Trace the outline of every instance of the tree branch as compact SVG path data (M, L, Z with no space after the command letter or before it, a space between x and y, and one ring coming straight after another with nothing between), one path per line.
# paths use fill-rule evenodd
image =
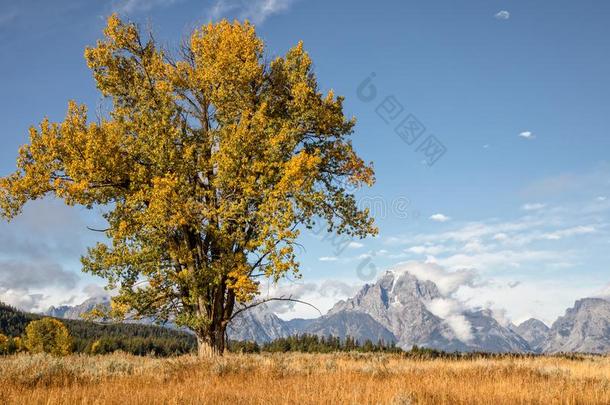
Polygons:
M251 304L246 306L244 306L239 309L235 311L229 319L229 321L235 318L236 315L247 310L268 302L273 301L287 301L299 303L307 305L313 308L322 316L322 313L317 307L310 303L300 300L289 297L277 297L273 298L268 298Z

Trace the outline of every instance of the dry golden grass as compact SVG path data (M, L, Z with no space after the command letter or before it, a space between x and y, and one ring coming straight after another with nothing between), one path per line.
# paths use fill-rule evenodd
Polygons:
M571 359L549 357L460 360L416 360L394 355L348 353L344 354L310 354L230 355L217 359L201 360L191 356L163 359L137 357L121 354L101 356L74 356L59 358L42 355L22 355L0 358L0 403L90 404L107 403L150 403L189 404L193 403L254 404L409 404L413 403L454 404L509 404L518 403L610 404L610 357L587 357Z

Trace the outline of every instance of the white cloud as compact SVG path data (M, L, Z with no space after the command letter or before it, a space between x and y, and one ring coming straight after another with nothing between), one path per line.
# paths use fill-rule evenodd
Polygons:
M338 259L337 257L333 256L323 256L319 258L319 261L327 262L332 261L337 261Z
M406 250L408 252L418 254L433 255L437 255L449 251L448 247L441 245L421 245L419 246L415 246L411 247Z
M434 232L385 238L387 245L406 245L402 251L386 256L391 259L402 259L420 255L425 256L426 263L435 263L451 270L470 269L491 273L506 271L512 273L530 271L536 272L555 270L567 271L589 261L581 244L565 245L562 241L578 237L594 238L591 242L607 236L607 226L597 211L587 215L583 206L573 208L560 206L542 209L542 204L531 203L522 207L527 210L527 215L512 221L500 221L496 219L458 224L443 232Z
M259 294L260 299L279 297L296 299L311 304L317 308L320 312L325 313L340 300L346 299L353 296L362 286L360 282L350 282L339 280L330 279L302 283L300 282L289 282L285 280L275 285L271 284ZM303 318L310 318L319 317L320 313L314 308L305 304L288 301L271 301L266 305L280 317L284 319Z
M525 139L534 139L535 137L535 135L530 131L524 131L520 133L519 134L518 136Z
M606 299L610 299L610 284L607 285L607 286L602 289L602 290L592 296Z
M500 11L494 15L495 18L499 20L507 20L509 19L511 15L509 11L505 10L502 10Z
M114 294L114 291L113 294L104 288L104 287L97 284L88 284L82 290L85 295L89 298L94 298L107 297Z
M482 239L493 235L504 234L509 234L526 231L526 230L547 224L547 221L536 218L525 218L521 220L501 222L496 221L480 222L470 222L463 225L452 230L440 233L420 234L407 238L388 238L388 243L392 244L405 243L430 243L451 242L466 243L475 239Z
M364 244L359 242L353 241L347 245L348 248L353 249L358 249L364 247Z
M553 240L557 240L569 237L587 234L595 233L597 230L595 226L577 226L569 228L560 230L553 232L543 234L543 239Z
M539 319L550 325L569 307L573 305L575 300L591 295L595 289L589 280L579 279L523 280L516 285L503 278L490 278L484 288L466 289L461 289L456 293L455 298L462 302L466 302L472 307L491 308L497 321L504 324L508 318L516 325L530 318Z
M496 241L505 241L509 239L508 235L505 233L504 233L501 232L494 235L493 235L492 239Z
M472 339L471 325L463 314L467 308L464 302L459 300L454 297L455 293L462 287L477 287L477 273L470 270L450 271L432 263L409 262L399 264L390 271L397 275L408 273L420 280L433 282L437 286L442 297L433 299L424 303L427 309L435 315L443 319L449 326L460 340L467 342Z
M298 0L217 0L210 10L210 17L214 20L224 17L236 17L242 20L247 19L251 21L255 24L262 24L268 17L288 10L292 4Z
M452 269L476 269L482 271L487 271L504 269L509 268L520 268L522 265L534 263L542 263L549 265L556 262L561 259L566 260L569 252L560 253L550 250L529 250L525 249L513 250L507 249L505 250L498 250L479 253L459 253L451 256L440 258L436 258L436 262L445 267Z
M464 309L460 302L454 299L444 298L438 298L426 303L426 308L435 315L443 319L451 328L459 339L465 342L470 342L473 338L472 331L472 327L470 323L463 314Z
M481 252L485 251L487 247L485 246L487 245L483 244L481 240L476 239L468 242L464 245L462 249L466 252Z
M580 210L574 209L566 209L561 207L542 209L543 204L526 204L522 208L528 211L527 215L512 221L500 221L493 219L485 221L465 223L443 232L424 233L391 237L387 237L384 241L387 245L409 245L413 246L404 251L419 254L438 254L456 251L460 252L498 250L501 244L513 246L525 246L533 242L555 240L599 232L608 227L600 218L597 212L592 212L590 218L584 215L586 207L579 206ZM587 224L578 224L584 220L591 221Z
M511 323L511 321L509 317L508 316L507 310L503 308L494 308L496 309L491 309L492 316L501 326L505 327L509 327Z
M521 208L526 211L534 211L542 209L546 207L546 204L538 203L527 203L523 205L522 206Z
M122 0L116 1L113 5L113 9L118 12L129 14L131 13L148 11L154 8L161 7L167 7L172 5L182 0Z
M422 281L430 281L436 284L440 292L445 296L450 296L456 292L460 287L465 286L473 287L477 285L477 273L472 270L464 270L450 271L436 264L431 263L412 262L402 263L389 270L396 274L409 273Z
M429 219L436 222L446 222L450 220L450 217L447 216L441 213L437 213L430 216Z
M41 303L45 297L44 294L38 293L30 293L28 289L18 289L7 288L0 286L0 301L19 309L26 311L41 311L46 307Z

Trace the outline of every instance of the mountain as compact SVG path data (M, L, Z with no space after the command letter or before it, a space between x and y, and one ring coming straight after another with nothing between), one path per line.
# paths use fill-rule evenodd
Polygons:
M394 334L377 322L368 314L356 312L352 313L346 312L325 315L315 319L296 319L285 321L281 319L271 311L267 305L262 304L237 315L235 319L230 323L227 332L230 339L241 341L255 341L259 343L269 342L276 339L298 334L314 334L320 336L333 336L344 340L348 335L361 343L370 340L376 343L381 340L387 343L397 342Z
M555 353L556 352L573 352L606 353L610 352L610 300L599 298L585 298L575 302L574 306L566 311L565 315L557 319L553 324L549 332L549 337L543 348L545 352Z
M353 313L364 313L369 315L380 324L393 333L401 347L408 347L415 345L448 349L452 351L459 350L465 350L466 346L455 337L450 327L426 308L425 303L441 297L436 285L429 281L421 281L408 273L404 273L402 277L392 272L388 272L372 285L366 284L354 297L347 300L338 302L329 312L329 314L336 314L344 312Z
M109 307L110 303L110 296L101 296L99 297L93 297L86 300L81 304L73 306L65 305L57 307L51 306L48 310L43 313L43 315L66 319L82 319L82 315L91 311L97 308L101 308L105 309Z
M293 334L293 329L286 325L286 323L269 310L269 309L264 303L237 315L229 325L227 332L229 339L243 341L255 341L259 343L268 342L281 337L287 337ZM52 306L41 315L51 316L66 319L82 319L82 315L94 309L99 308L106 309L110 304L110 297L104 296L89 298L79 305L71 306L66 305L57 307ZM150 318L143 318L137 320L127 321L124 323L135 323L147 325L151 325L155 324L154 319ZM181 328L171 322L167 322L164 326L172 329L176 329L188 332L188 330Z
M66 318L66 313L68 313L73 307L74 306L66 305L56 307L54 306L49 307L48 310L44 311L42 315L59 318Z
M434 303L445 298L433 282L420 280L408 272L393 272L389 271L374 284L364 286L353 298L339 302L325 315L315 319L299 319L284 321L272 312L267 305L262 304L241 313L230 323L227 332L229 338L233 340L266 342L296 334L315 334L320 336L351 337L362 343L368 340L376 342L382 340L407 349L415 345L451 351L523 352L530 350L526 341L514 332L500 325L489 311L465 311L452 315L451 319L444 319L434 314L428 307ZM70 319L78 319L82 313L87 312L99 305L108 305L107 297L88 300L74 307L50 308L47 314ZM147 319L139 323L150 323Z
M286 322L272 312L265 303L239 313L231 322L227 329L228 339L242 341L255 341L259 343L263 343L297 334L315 334L321 336L332 336L344 339L349 336L362 343L369 339L376 343L381 340L387 343L398 341L391 332L377 322L369 315L361 313L326 315L316 319L294 319ZM90 298L79 305L73 306L50 307L43 315L69 319L81 319L81 315L97 307L109 305L109 298L104 297L100 298ZM152 324L153 320L141 319L136 323L145 324ZM165 326L176 328L173 324L169 323Z
M512 326L513 331L514 331L524 339L526 340L533 351L538 353L542 351L549 336L550 328L544 323L537 319L531 318L516 326Z
M436 303L443 304L444 297L433 282L420 280L408 272L396 272L388 271L373 285L365 285L353 298L337 303L329 313L336 314L348 311L366 313L394 334L400 346L407 349L415 345L450 351L524 352L530 350L526 341L514 332L498 323L489 310L473 311L464 310L459 313L452 314L450 319L444 319L432 312L430 308Z
M350 336L362 343L366 340L392 342L407 350L414 345L449 351L522 352L584 352L605 353L610 351L610 300L598 298L587 298L580 300L549 328L540 320L530 319L518 325L501 325L490 310L473 310L462 308L453 300L442 294L437 285L431 281L424 281L405 271L388 271L378 279L376 283L363 286L352 298L337 302L327 314L315 319L295 319L287 321L280 319L267 305L263 304L240 313L229 325L227 332L230 339L235 340L265 342L297 334L313 334L343 338ZM65 306L49 309L45 314L70 319L79 319L81 314L101 305L108 305L108 298L92 298L74 307ZM439 311L439 306L451 311ZM152 323L145 319L137 322Z
M494 317L492 312L487 309L474 311L465 311L464 315L466 319L470 324L472 329L472 338L465 342L470 350L505 353L512 352L530 352L533 350L527 341L521 336L509 328L501 325Z
M368 340L376 343L380 341L387 343L395 343L397 340L393 333L375 320L370 315L361 312L341 311L342 312L328 314L318 318L310 320L301 320L297 323L289 321L293 333L305 334L312 334L320 336L332 336L340 338L342 340L349 336L355 339L361 344Z
M242 341L255 341L259 343L268 342L280 338L287 337L293 334L293 330L282 320L270 310L266 304L262 304L240 313L230 322L227 331L228 339Z

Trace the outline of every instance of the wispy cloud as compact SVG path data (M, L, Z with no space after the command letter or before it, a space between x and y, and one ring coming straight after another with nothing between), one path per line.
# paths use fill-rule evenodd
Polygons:
M319 261L328 262L333 261L337 261L338 259L337 257L333 256L323 256L319 258Z
M610 299L610 284L609 284L606 286L598 292L593 295L595 297L603 298L606 299Z
M540 210L546 207L546 204L538 203L527 203L523 205L522 206L521 208L526 211L535 211Z
M511 15L509 11L505 10L501 10L494 15L494 19L495 18L499 20L509 20Z
M353 249L359 249L365 246L364 245L364 244L360 242L352 241L347 246L348 248Z
M288 10L297 0L216 0L209 12L211 19L215 20L224 17L235 17L241 20L247 19L255 24L262 24L265 20L271 16Z
M443 319L451 328L457 337L461 340L467 342L471 341L473 339L471 323L467 320L463 313L464 309L461 303L455 299L447 298L436 298L431 301L426 303L426 308L433 314Z
M546 233L542 236L546 239L551 240L557 240L571 237L581 235L589 234L597 232L596 226L576 226L570 228L559 230L554 232Z
M588 214L582 206L578 209L572 207L550 206L539 203L528 203L521 207L528 212L522 217L508 221L493 219L464 223L455 223L448 229L441 232L432 232L390 237L385 239L388 246L404 246L399 255L391 255L391 257L423 260L441 265L450 270L465 269L476 269L483 272L514 271L525 271L529 269L565 269L579 265L585 258L581 244L599 241L608 236L608 225L599 210ZM567 244L572 238L581 238L578 244ZM589 242L584 242L583 237L587 237ZM605 210L610 213L610 206Z
M575 172L567 172L552 176L542 178L534 181L524 188L521 192L523 198L532 199L540 199L559 198L570 201L577 198L582 199L595 200L597 196L601 196L601 199L597 199L596 204L608 202L603 197L610 194L610 165L606 162L601 162L592 169L587 171Z
M475 269L483 271L491 271L501 269L517 269L526 264L542 263L548 266L557 261L560 255L555 250L513 249L490 249L487 251L474 253L466 252L461 252L450 256L435 258L428 258L429 262L436 263L448 268L457 270L462 269ZM563 252L561 256L561 260L567 260L569 252Z
M437 245L428 244L424 245L420 245L411 247L407 249L407 252L418 254L427 255L437 255L453 250L449 247L444 245Z
M478 274L472 270L464 270L450 271L436 264L416 262L409 262L405 263L401 263L390 271L397 273L407 272L419 279L425 281L429 281L433 282L444 296L451 296L459 289L464 286L474 287L480 285L478 278Z
M519 137L530 140L535 138L535 135L530 131L523 131L518 134Z
M11 10L0 13L0 28L11 23L12 22L17 18L19 14L16 10Z
M120 0L113 3L113 10L118 12L127 14L139 12L149 11L155 8L162 7L167 7L173 5L182 0Z
M436 222L446 222L450 220L450 217L447 216L441 213L437 213L430 216L429 219Z
M346 281L331 279L306 282L291 282L284 280L278 284L272 285L262 291L258 298L263 299L277 297L288 297L312 304L323 313L329 310L337 301L353 296L362 286L361 282ZM284 319L317 317L321 314L315 309L305 304L288 301L272 301L267 304L270 309Z

